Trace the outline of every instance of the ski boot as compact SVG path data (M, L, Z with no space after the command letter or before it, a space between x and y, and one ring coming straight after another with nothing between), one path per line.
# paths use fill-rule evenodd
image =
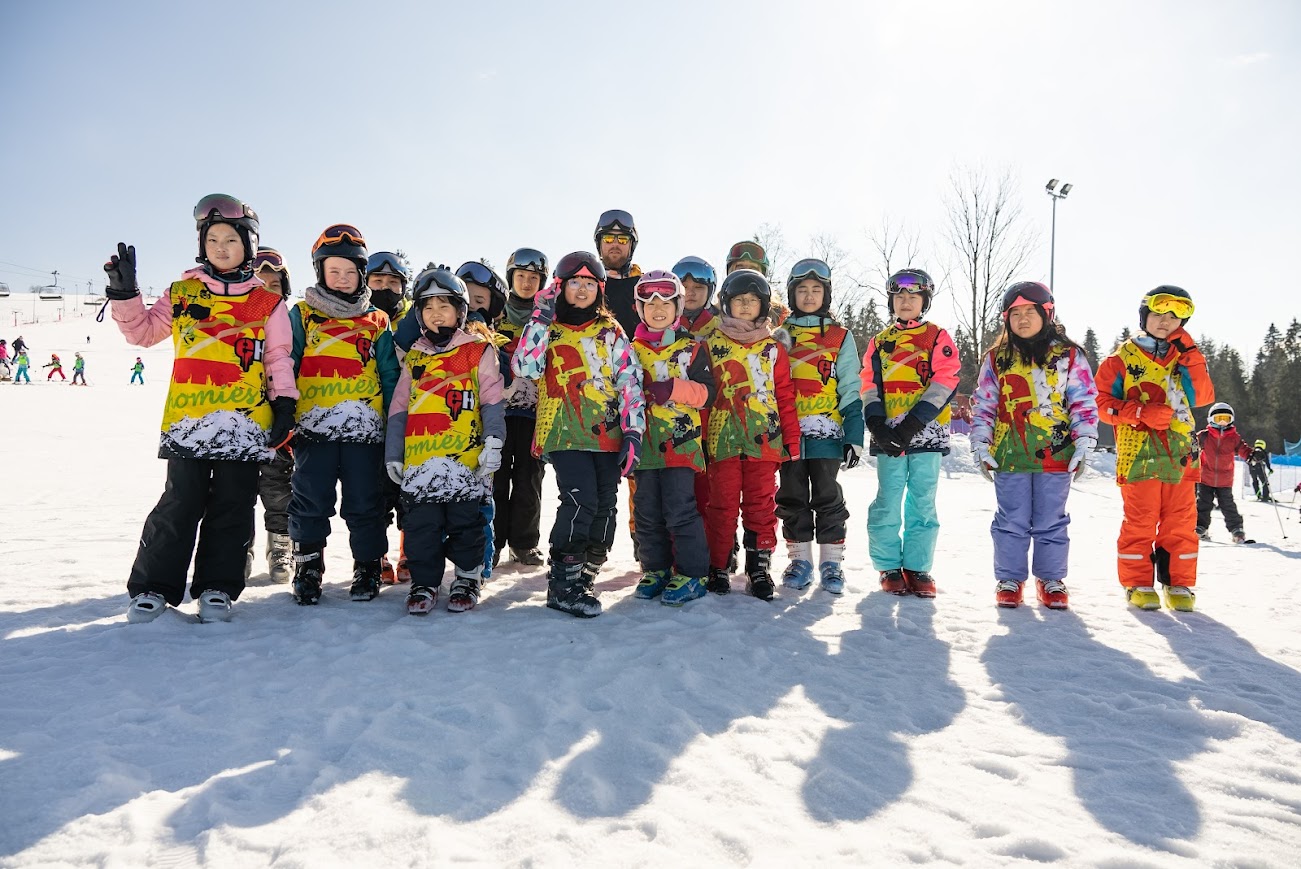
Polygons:
M727 569L718 567L711 567L709 573L706 587L708 592L719 595L725 595L730 593L730 573Z
M479 579L481 568L477 565L467 570L457 567L455 571L455 576L450 586L447 607L448 612L463 612L473 609L479 600L481 585Z
M820 559L819 570L821 587L830 594L839 595L843 593L845 580L842 567L844 555L844 541L820 544Z
M578 555L568 555L558 558L553 555L551 561L546 606L582 618L591 618L601 615L602 607L587 576L587 570L591 564Z
M1232 540L1234 544L1242 544L1246 542L1245 532L1241 531L1235 531L1232 535Z
M378 595L381 578L381 559L375 559L368 561L354 561L353 581L349 593L352 601L371 601Z
M690 577L675 573L664 590L661 599L661 603L666 606L679 607L690 601L705 596L707 592L704 577Z
M393 564L385 553L380 560L381 582L386 585L396 584L397 580L395 570Z
M1165 587L1165 601L1169 609L1180 612L1193 612L1195 607L1195 592L1191 587L1171 585Z
M545 558L541 550L535 547L525 550L519 550L512 547L510 551L511 560L519 564L527 566L542 566L545 562Z
M292 593L295 600L300 606L315 605L319 603L322 590L322 579L324 568L323 545L310 546L298 543L295 548L295 572L292 584Z
M659 570L644 570L642 577L634 591L634 598L642 600L650 600L660 595L666 588L673 577L670 569L666 568Z
M1040 603L1049 609L1062 610L1069 609L1069 594L1064 581L1052 579L1048 580L1036 579L1037 597Z
M814 567L812 561L812 543L805 541L791 541L786 541L789 562L782 576L782 587L794 590L802 590L808 587L812 582Z
M1014 580L999 580L996 585L996 606L1003 608L1017 608L1023 603L1023 584Z
M1196 529L1196 533L1199 539L1204 542L1211 542L1212 539L1208 529Z
M1154 587L1150 586L1144 587L1130 587L1125 589L1126 598L1128 603L1142 610L1160 610L1160 599Z
M734 541L730 556L728 565L727 565L729 574L735 574L739 569L739 560L740 544L734 536Z
M431 587L427 586L413 585L407 596L407 610L409 614L422 616L427 615L433 610L436 603L439 591L439 586Z
M266 557L269 575L272 581L278 583L288 583L293 578L294 570L294 562L292 542L288 534L268 533L266 552Z
M231 620L232 614L231 598L223 591L210 589L201 593L198 597L198 618L201 623L205 623L218 621L227 622Z
M772 551L764 549L752 548L747 545L745 571L747 578L747 592L760 600L769 601L773 599L775 591L775 585L769 571Z
M920 598L935 598L937 591L933 577L926 571L916 571L904 568L903 572L910 592Z
M898 568L881 571L879 579L882 590L891 594L902 596L911 594L903 571Z
M162 595L154 592L142 592L132 598L127 611L127 618L129 623L143 623L153 621L167 609L167 604Z
M398 584L410 582L411 578L407 557L405 553L405 531L400 534L400 541L399 558L395 570L395 580Z
M251 541L246 551L246 559L244 571L244 582L247 584L252 574L254 560L253 545Z

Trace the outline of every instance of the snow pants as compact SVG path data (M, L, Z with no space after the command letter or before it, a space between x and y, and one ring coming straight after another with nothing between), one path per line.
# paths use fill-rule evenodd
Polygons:
M1195 482L1190 480L1174 484L1153 480L1139 481L1121 485L1124 516L1117 543L1118 573L1120 584L1125 587L1153 586L1155 553L1159 547L1169 554L1170 584L1191 587L1196 583L1199 542L1196 527L1197 516Z
M31 383L28 366L18 365L14 377L14 382L16 383L25 381L30 384Z
M845 541L847 521L850 515L840 485L836 481L841 461L834 459L801 459L783 463L780 468L780 485L776 494L776 516L783 521L784 540L800 542L836 543Z
M141 385L144 385L144 380L142 372L133 372L132 377L130 383L133 384L138 381Z
M617 502L620 477L617 453L576 450L566 450L549 453L549 459L555 470L560 504L549 540L552 559L557 562L566 556L577 556L603 564L614 541L617 519Z
M1072 475L1064 472L1020 473L995 473L997 508L991 527L994 556L994 575L997 580L1025 581L1030 577L1029 552L1033 540L1033 576L1044 580L1064 580L1068 571L1069 538L1067 530L1070 520L1065 508Z
M51 380L55 374L58 374L63 381L68 380L62 369L54 368L47 374L47 382Z
M294 448L295 465L292 477L292 493L289 506L289 533L295 544L322 545L330 535L330 518L335 514L336 486L342 490L341 515L349 528L351 552L355 561L377 561L387 550L382 509L382 490L377 470L382 464L383 444L375 444L301 441Z
M492 565L495 553L494 521L496 510L495 502L491 496L486 496L480 503L480 517L484 532L485 542L481 574L481 578L485 581L490 580L492 573Z
M1196 531L1199 536L1211 526L1211 510L1217 500L1223 517L1226 529L1232 534L1241 532L1244 527L1244 521L1236 505L1232 486L1214 487L1201 483L1196 483Z
M480 570L485 550L485 526L480 499L449 502L404 503L407 565L411 573L412 586L439 587L449 559L461 570Z
M545 463L531 454L536 422L532 417L506 415L506 431L501 467L494 473L494 499L496 507L494 522L495 545L501 548L509 546L521 552L539 547L540 536L541 500Z
M165 491L146 521L126 588L131 597L146 591L160 593L172 607L184 600L187 573L193 556L194 570L190 589L192 599L209 590L220 590L236 600L243 590L246 553L253 538L259 464L252 462L172 458L168 460Z
M868 511L869 552L874 569L880 571L903 568L928 573L933 565L935 547L940 527L935 505L941 458L939 452L922 452L893 457L881 453L876 456L877 464L878 492Z
M729 562L736 536L737 519L739 515L747 544L759 550L773 551L777 545L775 508L776 479L781 463L738 456L712 462L708 467L710 490L706 521L711 567L725 568Z
M288 534L288 511L292 493L292 477L294 469L294 458L288 450L282 448L276 452L273 459L259 465L258 493L263 509L264 528L267 533Z
M1253 464L1249 463L1249 468L1254 492L1257 497L1263 500L1270 500L1269 474L1264 465Z
M695 482L699 474L692 468L676 467L635 471L636 483L633 502L640 565L644 571L656 571L673 568L676 573L691 577L706 577L709 567L710 551L706 541L704 524L695 503Z
M80 379L81 385L86 385L84 370L74 370L72 381L73 385L77 384Z

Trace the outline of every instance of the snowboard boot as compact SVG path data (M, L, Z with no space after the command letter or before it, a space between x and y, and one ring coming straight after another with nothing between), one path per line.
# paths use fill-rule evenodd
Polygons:
M230 621L232 616L232 606L230 597L223 591L209 589L201 593L198 597L198 618L201 623L206 623L219 621L226 622Z
M644 570L642 577L634 591L634 597L643 600L650 600L660 595L666 588L673 577L670 569L666 568L659 570Z
M719 567L710 567L709 576L707 582L707 591L714 594L723 595L730 593L730 573L727 569Z
M1014 580L999 580L996 585L996 606L1003 608L1017 608L1023 603L1023 584Z
M535 547L525 550L519 550L512 547L510 550L511 560L519 564L527 566L542 566L545 562L545 558L541 550Z
M845 580L842 567L844 555L844 541L820 544L820 559L819 570L821 587L830 594L839 595L843 593Z
M747 576L747 591L753 596L761 600L770 601L774 598L775 585L770 573L771 550L746 547L746 555L745 572Z
M454 578L450 586L447 607L448 612L463 612L473 609L479 600L481 584L479 578L481 571L481 567L477 565L467 570L457 567Z
M294 557L295 571L292 583L292 593L295 601L302 606L319 604L322 590L322 578L324 569L323 544L316 545L296 544Z
M602 607L586 574L590 563L578 555L568 555L557 558L554 554L551 559L546 606L582 618L591 618L601 615Z
M266 556L269 575L272 581L278 583L289 583L293 577L295 569L292 542L288 534L268 533Z
M880 584L883 591L894 595L907 596L910 592L904 573L900 568L880 571Z
M1142 610L1160 610L1160 598L1153 586L1131 587L1125 589L1126 599L1128 603Z
M385 553L380 559L381 575L381 583L388 585L396 584L397 580L395 570L393 564Z
M162 595L154 592L143 592L132 597L127 612L128 623L143 623L152 621L162 614L167 608L167 604Z
M666 606L679 607L690 601L705 596L707 592L704 577L692 577L676 574L672 578L664 590L661 599L661 603Z
M440 587L418 586L411 587L406 600L408 614L422 616L427 615L434 609Z
M371 601L379 594L379 588L381 580L381 559L375 559L367 561L354 561L353 581L349 593L352 601Z
M1165 588L1165 600L1169 609L1180 612L1193 612L1195 607L1195 593L1193 589L1185 586L1170 585Z
M904 568L903 572L910 592L920 598L935 598L937 591L933 577L926 571L916 571Z
M1050 609L1061 610L1069 609L1069 594L1064 581L1052 579L1048 580L1036 579L1038 601L1044 606Z
M812 543L805 541L791 541L786 541L789 562L782 576L782 587L794 590L802 590L808 587L812 582L813 573L812 552Z

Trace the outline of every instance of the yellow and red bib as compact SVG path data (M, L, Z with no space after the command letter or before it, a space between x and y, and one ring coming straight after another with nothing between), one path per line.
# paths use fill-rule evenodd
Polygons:
M1001 357L993 350L988 357L999 385L1000 395L994 424L992 453L1001 472L1066 471L1074 451L1069 412L1065 395L1074 349L1054 343L1043 367L1028 363L1017 354L1008 352Z
M297 384L300 395L297 405L297 428L300 435L314 440L372 443L382 443L384 429L382 389L375 352L376 343L389 326L387 315L375 309L359 316L337 318L318 313L307 301L299 301L297 311L303 326L305 342L297 373Z
M675 404L671 407L647 402L646 437L637 467L639 471L670 467L689 467L699 473L705 470L700 410ZM634 340L633 346L648 381L657 382L687 378L697 342L686 333L664 348L656 348L641 340Z
M1174 411L1168 431L1143 430L1127 425L1116 425L1117 477L1120 483L1156 479L1168 483L1180 483L1191 470L1200 473L1199 457L1193 439L1195 428L1187 397L1177 381L1178 354L1170 354L1170 361L1164 363L1151 358L1131 340L1123 343L1116 352L1124 364L1124 399L1168 404Z
M779 464L784 458L782 431L776 393L775 368L780 346L774 338L763 339L751 345L739 344L721 331L715 331L707 341L717 389L716 399L708 416L708 446L710 459L721 460L742 455Z
M554 322L549 328L544 373L538 384L537 416L533 452L538 456L561 450L619 452L622 442L618 392L615 382L612 345L610 339L611 321L599 316L595 321L581 327Z
M932 377L931 357L941 328L931 322L907 328L896 324L888 327L876 336L876 352L880 365L883 393L881 397L885 406L887 419L896 419L906 414L921 398ZM951 405L945 405L934 421L943 427L951 421Z
M789 355L790 368L796 395L796 408L803 436L839 440L844 438L843 417L839 408L837 361L847 330L836 324L819 325L787 325L793 343Z

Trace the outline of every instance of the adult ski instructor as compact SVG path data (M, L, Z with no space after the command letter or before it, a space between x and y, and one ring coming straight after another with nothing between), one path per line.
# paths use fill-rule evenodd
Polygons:
M605 289L605 299L607 305L630 339L634 334L640 321L634 303L634 290L641 273L640 268L631 261L638 242L638 235L633 218L628 212L620 209L611 209L601 214L594 233L596 251L607 273Z

